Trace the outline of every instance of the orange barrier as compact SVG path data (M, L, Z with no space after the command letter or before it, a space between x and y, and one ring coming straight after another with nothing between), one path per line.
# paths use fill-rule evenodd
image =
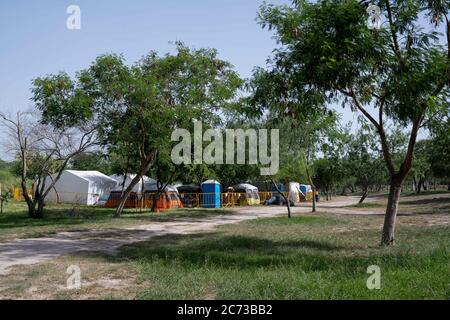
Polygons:
M143 196L136 194L138 193L132 192L128 198L125 203L125 208L153 208L154 200L157 193L152 193L146 192ZM158 211L163 210L177 208L182 208L183 205L178 196L174 191L169 193L161 193L156 201L155 209ZM110 208L115 208L119 205L121 198L121 192L111 192L109 197L104 206Z

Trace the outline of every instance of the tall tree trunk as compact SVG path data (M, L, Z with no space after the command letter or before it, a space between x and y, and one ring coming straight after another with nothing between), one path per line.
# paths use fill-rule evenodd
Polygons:
M25 155L22 155L22 160L21 158L22 163L21 184L21 186L22 194L24 198L28 208L28 217L31 218L36 218L35 215L35 203L30 197L28 194L26 178L27 174L27 168ZM38 187L36 187L36 192L34 193L38 193Z
M403 179L395 178L395 177L391 179L390 188L387 207L386 210L383 229L382 234L382 239L381 244L386 246L395 244L395 229L398 207L401 191Z
M289 200L284 194L285 193L282 193L278 187L278 186L272 178L272 182L275 188L280 195L281 195L284 200L286 204L288 214L288 218L291 218L291 210Z
M316 212L316 188L313 182L309 172L309 170L306 166L306 170L307 178L311 187L313 195L312 202L312 212Z
M423 180L421 179L419 179L419 181L417 185L417 192L415 193L419 194L421 193L421 189L423 185Z
M149 169L151 165L153 162L153 157L146 159L146 162L142 163L138 172L124 192L122 196L119 204L117 208L116 207L115 217L120 217L123 211L125 204L133 189L142 177Z
M313 182L311 181L310 183L312 191L313 195L312 202L312 212L316 212L316 188L314 184L311 184Z
M135 185L139 182L140 178L139 174L138 176L137 174L136 177L132 179L132 180L129 185L123 193L119 204L117 208L116 207L115 217L120 217L122 213L125 206L127 200L132 192L133 189Z
M37 200L37 207L35 211L35 218L42 218L43 216L43 214L45 203L44 199L42 197L38 199Z
M141 188L140 192L141 190L140 199L140 211L141 213L144 205L144 179L142 175L141 180Z
M366 198L368 194L368 187L364 187L363 195L362 196L359 201L359 204L362 204Z

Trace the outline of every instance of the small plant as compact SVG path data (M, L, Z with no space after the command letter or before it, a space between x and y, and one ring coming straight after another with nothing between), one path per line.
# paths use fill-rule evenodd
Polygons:
M11 192L7 191L9 192L2 192L0 195L0 213L3 214L3 206L5 202L8 202L11 197Z

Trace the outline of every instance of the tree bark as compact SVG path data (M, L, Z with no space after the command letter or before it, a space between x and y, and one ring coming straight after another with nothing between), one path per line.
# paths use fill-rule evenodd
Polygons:
M413 123L406 156L397 173L395 171L389 150L387 147L387 140L384 134L383 126L379 127L378 131L380 135L382 145L383 153L387 167L391 177L390 187L387 207L384 222L381 243L381 245L388 246L395 244L395 226L398 207L402 186L402 184L406 176L412 167L414 150L417 138L417 134L420 127L421 117L418 117Z
M115 217L120 217L122 213L125 206L125 204L132 191L135 186L146 172L148 171L153 162L153 157L150 157L150 159L147 159L140 167L139 171L136 175L132 180L129 185L124 192L122 196L119 204L117 208L116 207Z
M422 183L422 179L419 179L419 181L417 185L416 193L419 194L421 193Z
M391 178L391 181L387 207L386 210L383 229L382 236L381 245L385 246L395 245L395 229L398 206L399 201L401 192L402 179Z
M306 168L306 172L309 183L311 186L312 191L313 195L312 204L312 212L316 212L316 189L309 172L308 168Z
M285 193L282 193L278 187L278 186L272 178L272 182L274 186L277 191L283 198L286 204L287 209L288 213L288 218L291 218L291 212L289 200L284 194Z
M363 193L363 194L359 201L359 204L362 204L366 198L368 194L368 189L369 188L365 187Z
M45 202L43 198L41 198L37 200L37 209L35 211L35 217L37 218L41 218L43 217L44 205L45 207Z

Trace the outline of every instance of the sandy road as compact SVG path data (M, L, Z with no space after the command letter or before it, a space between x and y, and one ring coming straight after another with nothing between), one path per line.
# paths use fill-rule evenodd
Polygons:
M171 234L189 234L209 231L218 226L264 217L269 217L286 214L286 208L277 206L266 206L264 207L244 207L231 209L231 214L213 216L200 219L179 219L175 221L158 223L158 222L127 228L94 230L79 232L62 232L50 237L27 239L20 239L0 244L0 274L7 274L11 266L34 264L58 257L65 254L78 251L98 251L114 253L121 245L147 240L153 237ZM343 214L350 210L342 208L358 202L358 197L340 197L332 201L318 203L318 210L334 212ZM292 208L292 213L308 213L311 209L310 205ZM356 212L352 210L353 215Z

